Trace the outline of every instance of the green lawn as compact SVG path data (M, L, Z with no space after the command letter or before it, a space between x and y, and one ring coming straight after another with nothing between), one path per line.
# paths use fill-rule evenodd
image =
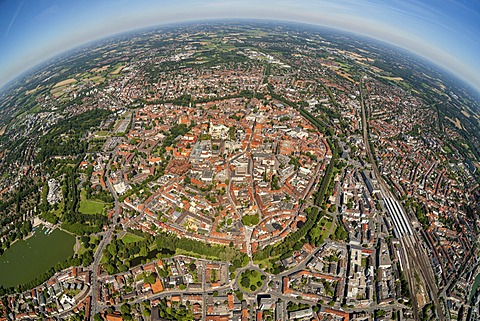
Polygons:
M78 242L80 243L80 246L77 253L78 255L82 255L83 253L87 251L87 250L83 243L82 242ZM90 236L90 239L89 243L91 244L95 244L93 243L99 239L99 237L97 236ZM93 252L95 252L97 247L96 245L95 248L94 247Z
M253 292L259 290L262 286L264 281L262 279L262 273L256 270L244 270L240 275L238 281L239 279L239 285L243 292Z
M64 206L63 202L60 202L58 205L57 211L56 209L55 211L54 209L53 214L59 218L61 217L64 211Z
M81 200L80 203L79 211L84 214L101 214L106 204L102 202L98 201L86 200Z
M181 255L193 257L205 259L215 260L219 260L219 258L215 256L212 256L200 255L194 252L188 251L178 248L176 248L175 253L175 255Z
M278 256L274 256L266 258L262 260L254 260L254 263L260 266L260 268L265 269L271 265L271 261L275 262L276 261L280 258L280 255L276 255Z
M324 240L330 236L330 230L333 223L333 222L326 220L325 221L325 225L323 227L322 235L322 239ZM324 220L324 218L321 219Z
M144 238L140 236L135 235L130 233L126 233L121 239L124 244L128 244L141 241L145 239Z
M81 255L87 251L87 250L82 242L78 242L80 243L80 246L77 252L78 255Z
M90 200L86 198L86 193L84 189L82 189L80 193L80 197L79 212L83 213L84 214L102 214L104 209L107 205L108 204L98 200Z
M99 137L104 137L112 135L109 133L111 132L103 131L99 131L94 134Z

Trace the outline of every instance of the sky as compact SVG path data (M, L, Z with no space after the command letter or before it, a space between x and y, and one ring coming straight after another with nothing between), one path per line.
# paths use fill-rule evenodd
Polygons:
M305 23L329 27L368 36L406 49L420 55L454 73L480 91L480 0L288 0L126 0L0 0L0 88L15 77L49 58L85 43L122 32L150 26L198 20L238 18L270 19Z

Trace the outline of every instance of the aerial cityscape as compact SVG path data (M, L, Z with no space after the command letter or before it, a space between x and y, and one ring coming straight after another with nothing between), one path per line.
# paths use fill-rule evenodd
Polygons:
M407 50L371 38L309 24L265 20L235 19L178 23L139 29L87 43L46 60L0 87L0 320L277 320L480 320L480 254L478 249L480 222L480 94L472 83Z

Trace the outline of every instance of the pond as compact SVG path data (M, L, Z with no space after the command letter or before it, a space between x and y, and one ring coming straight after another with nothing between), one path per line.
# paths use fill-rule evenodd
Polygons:
M57 229L47 232L47 228L40 228L34 232L33 236L25 240L16 241L5 253L0 256L0 285L5 288L23 284L31 281L40 276L58 263L70 257L74 252L73 247L75 243L75 238L66 232Z

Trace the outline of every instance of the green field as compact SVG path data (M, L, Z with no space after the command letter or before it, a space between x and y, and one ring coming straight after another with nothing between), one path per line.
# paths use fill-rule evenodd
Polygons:
M105 205L105 203L96 201L86 200L82 200L84 201L80 201L80 204L79 211L84 214L101 214Z
M81 255L87 251L87 249L83 243L81 242L80 241L80 246L77 252L78 255ZM97 236L92 236L91 235L89 244L94 244L100 238ZM95 248L93 249L94 253L97 247L96 245Z
M99 131L95 133L96 136L101 137L105 137L110 136L110 132L106 131Z
M322 218L319 222L319 224L322 224L322 222L325 222L325 224L323 227L322 234L322 238L323 240L327 239L330 235L330 232L333 222L322 217Z
M256 270L251 269L253 270L245 270L240 274L238 279L239 281L239 285L242 291L247 292L254 292L258 290L262 287L264 282L262 279L262 275L263 274Z
M80 199L79 212L83 213L84 214L101 214L103 213L103 209L105 208L107 204L101 201L94 200L90 200L86 199L86 195L85 190L82 190L80 194Z
M57 229L47 236L42 228L35 232L33 236L26 240L21 240L12 245L5 253L0 256L0 285L4 287L9 287L30 282L44 273L49 269L73 254L73 247L75 243L75 238L67 233Z
M135 235L130 233L126 233L121 239L124 244L128 244L138 242L144 240L144 238L140 236Z
M261 269L265 269L270 266L271 266L272 262L278 261L281 255L275 255L277 256L272 256L264 259L262 260L254 260L254 263L260 267Z

